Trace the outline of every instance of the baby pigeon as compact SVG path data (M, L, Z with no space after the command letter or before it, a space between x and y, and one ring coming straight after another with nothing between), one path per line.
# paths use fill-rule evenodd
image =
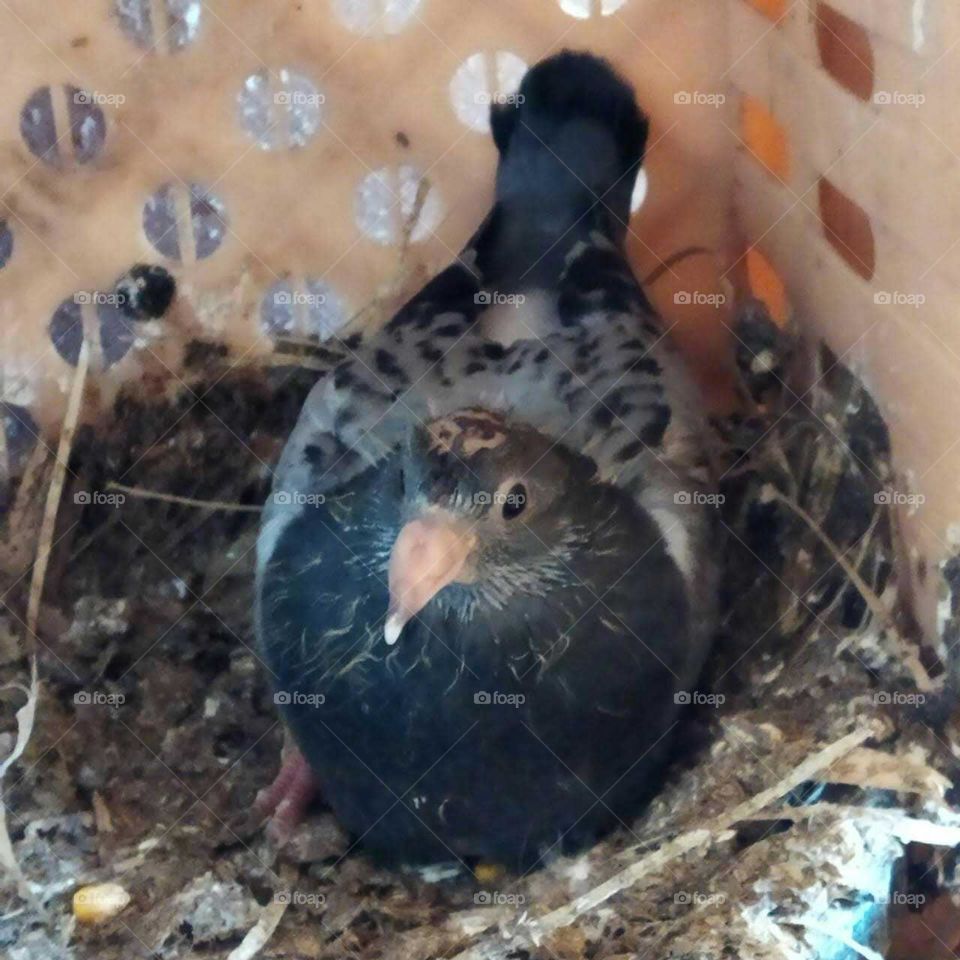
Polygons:
M634 815L660 783L684 696L700 670L711 634L716 575L702 404L624 257L623 244L648 128L630 89L603 60L567 50L531 68L514 98L493 108L491 122L499 157L494 207L456 261L433 279L373 338L345 341L349 356L313 388L281 458L258 541L257 614L259 638L285 722L299 748L262 801L288 818L303 804L313 779L341 822L364 847L387 861L413 865L478 858L508 866L532 867L551 850L572 850Z

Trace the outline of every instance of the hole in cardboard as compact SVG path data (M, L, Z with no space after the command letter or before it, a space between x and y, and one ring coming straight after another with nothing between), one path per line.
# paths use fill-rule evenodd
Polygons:
M318 278L308 278L301 283L291 279L279 281L268 290L261 301L260 320L263 332L272 337L284 337L295 336L315 338L324 341L332 337L348 318L347 312L341 298L326 281Z
M191 184L189 190L189 205L195 251L198 259L206 258L216 251L223 241L226 230L226 210L221 200L207 191L203 186Z
M748 148L758 161L780 180L785 182L789 179L790 163L788 142L786 131L761 101L751 95L743 98L741 121L743 138Z
M782 18L787 8L787 4L786 0L748 0L748 3L771 20L775 22Z
M645 168L641 168L638 173L635 181L631 196L630 209L631 214L636 213L641 207L645 201L649 190L649 178Z
M0 219L0 268L6 265L12 256L14 244L14 240L13 233L6 220Z
M390 35L398 33L414 18L423 0L334 0L333 7L334 13L347 29L362 35Z
M449 93L454 111L461 122L471 129L484 133L490 133L490 106L495 103L508 103L517 90L528 68L526 63L516 55L507 51L499 51L489 56L483 53L475 53L462 62L450 80Z
M855 272L865 280L872 279L875 269L875 240L869 216L861 207L839 190L826 178L821 177L819 181L819 193L820 215L826 237L839 254Z
M838 83L862 100L869 101L873 93L875 76L874 55L869 35L861 25L840 13L829 4L821 2L817 5L816 38L822 66Z
M0 474L0 480L4 480L4 473L8 476L18 472L23 468L29 455L36 443L38 435L38 428L31 414L25 407L10 402L0 402L0 424L2 428L4 452L3 460L0 464Z
M104 368L108 368L121 360L130 351L134 341L133 322L114 303L99 303L97 307L97 318L99 322L100 344Z
M115 12L122 32L137 45L148 50L154 48L175 52L192 43L199 33L203 3L198 0L144 0L115 0ZM154 24L153 12L159 13L158 23Z
M35 91L28 99L21 110L20 127L21 135L31 153L49 163L57 163L59 155L51 91L50 87L44 87Z
M106 123L103 111L97 104L97 96L71 86L65 86L68 99L68 113L71 143L74 157L77 163L84 164L92 161L102 152L106 138Z
M76 296L65 299L58 307L53 314L48 328L52 343L58 354L71 366L77 366L84 335L82 308Z
M143 229L148 240L161 255L176 261L188 259L191 252L198 259L209 257L219 248L225 236L227 218L225 204L200 184L183 185L168 183L158 189L145 203L142 216ZM189 220L191 231L183 231L178 214L178 206L183 203L183 220ZM185 250L183 245L192 242L192 250Z
M95 369L106 369L117 363L130 351L134 341L133 323L119 308L111 294L82 291L62 301L53 314L48 329L53 346L62 359L72 366L77 365L85 334L91 336L92 364ZM95 305L95 312L87 313L86 319L91 325L87 334L84 311L92 311ZM96 341L92 339L94 322L98 332Z
M397 168L383 167L367 175L358 186L355 201L355 216L357 225L364 234L382 246L401 242L405 225L416 212L423 176L415 167L403 165ZM440 223L443 213L443 204L435 187L428 185L415 221L410 231L410 241L417 242L424 240Z
M577 19L589 19L593 17L612 15L626 5L627 0L560 0L560 6L562 11Z
M782 279L765 255L758 248L752 247L747 250L745 259L748 283L751 293L766 305L773 320L782 328L786 325L788 308L786 289Z
M95 96L71 85L65 85L56 92L65 99L65 113L60 118L54 100L54 88L44 86L34 91L24 104L20 114L20 133L31 153L48 163L55 165L72 158L78 164L90 163L102 152L106 138L106 122L103 112L96 102ZM70 129L58 134L58 124L65 121ZM63 142L68 142L71 148L64 148Z
M247 76L237 97L240 123L249 136L265 151L302 147L317 133L322 121L322 107L326 99L310 78L294 70L282 69L275 72L263 68Z

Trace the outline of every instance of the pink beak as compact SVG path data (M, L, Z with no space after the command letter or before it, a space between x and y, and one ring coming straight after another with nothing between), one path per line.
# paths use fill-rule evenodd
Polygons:
M420 611L443 587L457 580L463 571L468 557L476 542L475 536L446 513L436 512L407 523L401 530L393 546L388 569L389 605L383 636L389 645L396 643L406 623Z

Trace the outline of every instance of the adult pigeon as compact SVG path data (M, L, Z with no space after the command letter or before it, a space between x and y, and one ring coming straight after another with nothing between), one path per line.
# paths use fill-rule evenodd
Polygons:
M259 639L285 721L299 749L263 802L292 814L314 780L339 819L367 850L397 864L486 861L529 868L552 850L573 850L632 815L659 785L680 711L709 647L716 576L702 403L625 259L623 243L648 129L631 90L602 59L567 50L531 68L514 98L493 108L491 122L499 156L494 207L456 261L432 280L374 337L344 342L349 356L313 388L279 463L258 543L257 608Z

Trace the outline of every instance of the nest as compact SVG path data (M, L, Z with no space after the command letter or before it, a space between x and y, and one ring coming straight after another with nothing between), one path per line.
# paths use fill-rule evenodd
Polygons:
M960 625L959 562L927 575L944 577L943 635L923 637L901 586L906 558L885 495L894 481L887 429L864 386L821 347L799 344L750 302L739 313L737 336L745 412L716 424L727 573L720 635L699 690L692 691L677 760L648 811L587 852L519 878L491 865L439 883L381 869L353 848L328 811L319 810L282 851L273 850L248 810L278 764L283 735L255 653L250 619L253 545L270 471L308 389L326 363L318 353L298 365L235 369L217 348L195 345L189 392L147 401L123 393L101 425L74 430L85 367L80 363L73 418L60 441L60 467L37 453L10 499L0 559L0 671L20 687L4 692L3 781L0 860L10 881L0 895L0 946L11 960L207 956L212 958L297 957L609 958L635 956L687 958L945 957L960 939L953 851L960 843L960 817L954 811L958 739L947 645Z

